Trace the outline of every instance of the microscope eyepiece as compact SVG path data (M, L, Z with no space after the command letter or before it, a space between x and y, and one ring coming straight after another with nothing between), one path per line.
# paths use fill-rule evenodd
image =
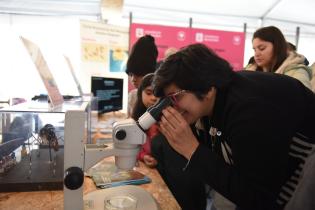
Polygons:
M162 110L166 108L168 106L172 105L172 102L170 98L168 97L164 97L166 98L163 98L156 104L148 108L146 112L138 119L138 124L141 128L142 130L146 130L150 128L154 123L160 120L162 114Z
M147 112L149 112L153 118L157 121L159 121L161 117L162 111L164 109L168 106L172 105L172 102L170 98L168 97L164 97L166 98L161 99L158 103L148 108Z

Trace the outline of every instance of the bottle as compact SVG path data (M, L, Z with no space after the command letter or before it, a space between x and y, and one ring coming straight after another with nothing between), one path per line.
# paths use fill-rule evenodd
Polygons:
M25 157L26 155L27 157L27 152L25 144L23 144L21 152L21 158Z

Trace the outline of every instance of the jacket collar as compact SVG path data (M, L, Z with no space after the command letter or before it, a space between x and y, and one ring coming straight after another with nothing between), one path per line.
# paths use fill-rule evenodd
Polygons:
M222 88L224 89L219 89L218 88L216 97L213 111L212 115L210 119L210 126L218 129L222 129L223 119L223 113L225 105L226 98L227 92L227 88Z

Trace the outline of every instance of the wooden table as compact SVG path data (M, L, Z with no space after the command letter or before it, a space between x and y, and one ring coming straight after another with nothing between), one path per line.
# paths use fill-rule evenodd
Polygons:
M18 192L0 193L0 210L44 210L62 210L64 205L63 195L63 191L37 191L33 192ZM153 180L150 184L145 184L139 186L151 193L152 195L160 206L162 210L179 210L181 209L161 177L160 176L156 169L149 168L142 163L135 169L148 176ZM85 177L84 186L84 194L97 190L97 189L92 179Z
M32 192L18 192L0 193L0 210L55 210L62 210L64 206L63 191L36 191ZM141 187L149 192L154 197L161 208L161 210L177 210L181 209L170 191L159 174L156 169L148 168L144 163L140 162L140 164L135 169L151 178L152 182L148 184L144 184L139 186ZM85 177L84 184L84 194L97 190L97 189L92 179ZM92 138L94 143L96 138L105 137L98 132ZM102 115L99 120L106 120L107 115ZM116 114L115 118L116 117L124 118Z

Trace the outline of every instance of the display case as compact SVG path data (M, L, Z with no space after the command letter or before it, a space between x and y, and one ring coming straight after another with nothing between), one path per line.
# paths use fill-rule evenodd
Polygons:
M11 107L4 109L0 109L0 192L6 192L49 190L58 190L63 189L64 161L64 149L65 137L64 133L65 123L65 118L67 110L80 109L82 104L73 105L58 111L52 111L48 108L31 108L27 105L15 107ZM88 125L90 120L87 120L86 127L88 133Z

